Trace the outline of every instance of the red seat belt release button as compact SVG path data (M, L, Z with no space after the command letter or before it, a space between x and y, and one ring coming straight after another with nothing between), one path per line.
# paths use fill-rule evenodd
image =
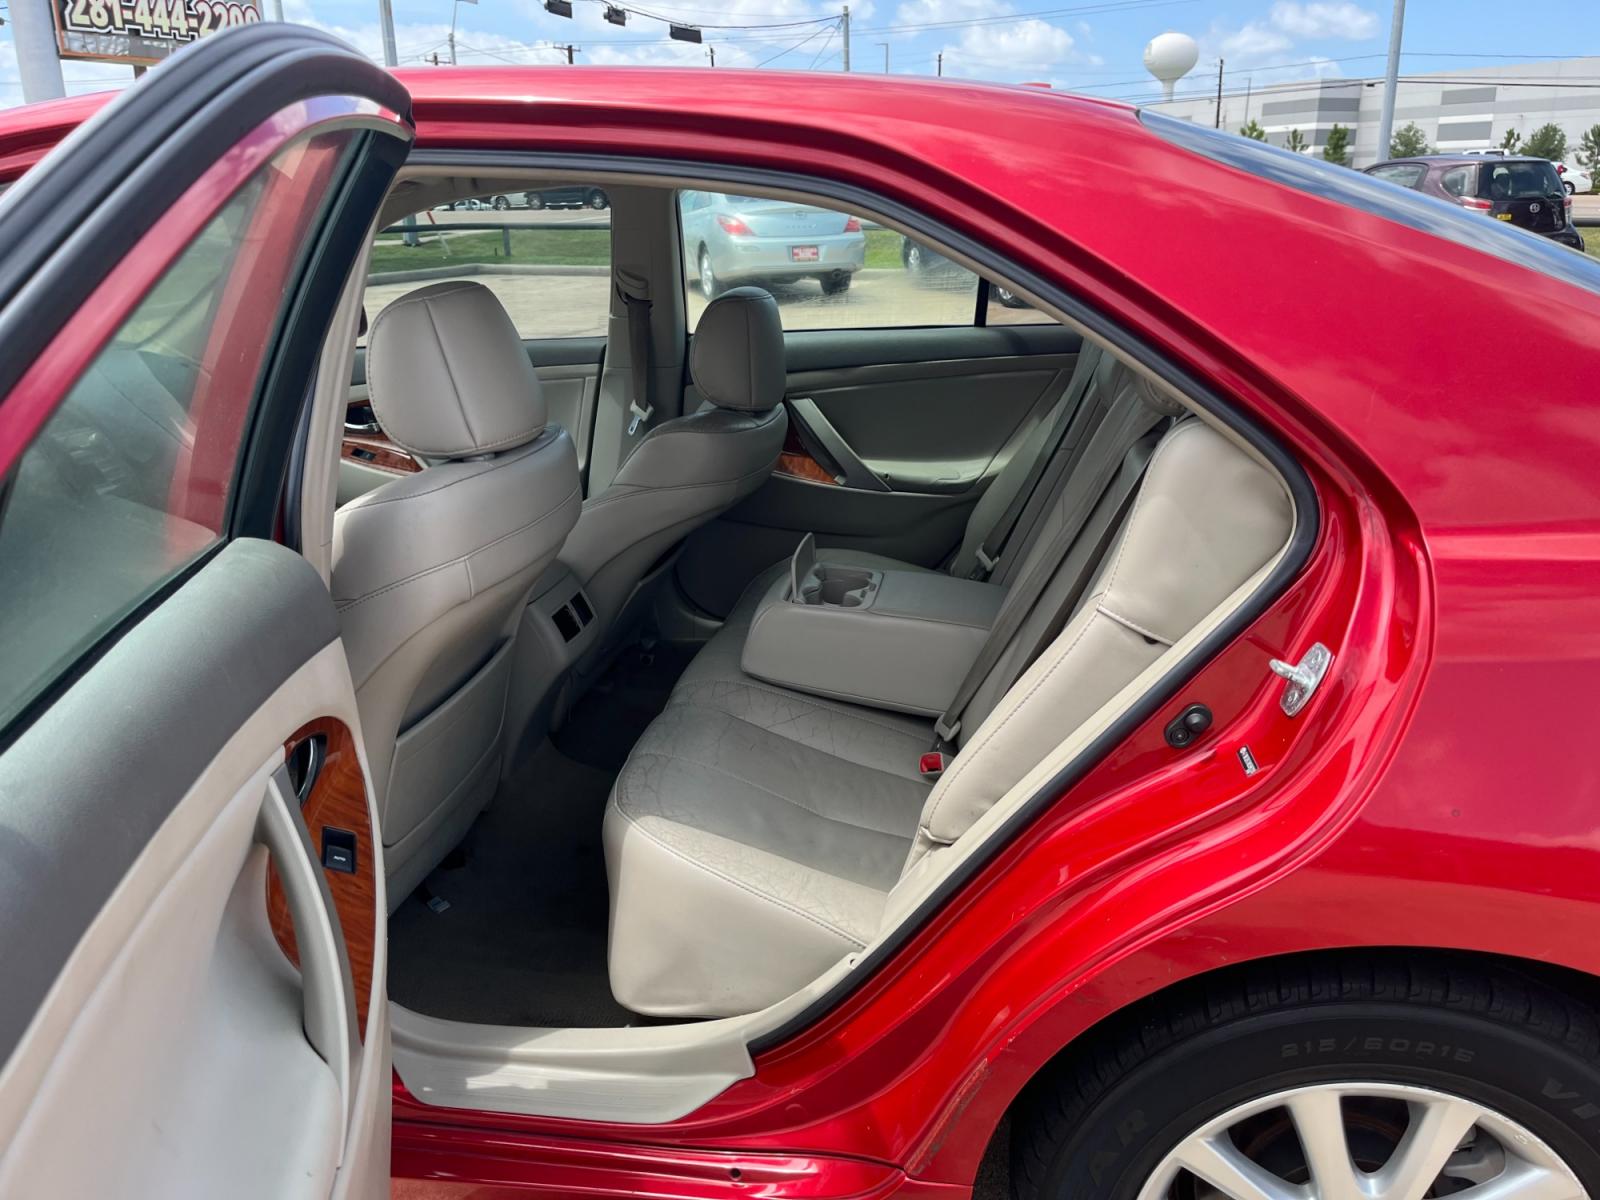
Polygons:
M922 776L929 779L935 779L939 777L949 764L949 756L942 752L936 751L929 751L921 755L919 762L919 771Z

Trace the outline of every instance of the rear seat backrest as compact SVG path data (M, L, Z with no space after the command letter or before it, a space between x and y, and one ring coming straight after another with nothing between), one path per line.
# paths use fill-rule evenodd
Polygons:
M1286 544L1292 527L1292 505L1278 478L1219 433L1199 421L1187 421L1167 433L1154 453L1121 535L1079 609L1037 660L984 713L975 698L962 751L932 791L921 815L907 869L934 848L952 843L1092 714L1228 598ZM1049 538L1035 538L1033 552Z

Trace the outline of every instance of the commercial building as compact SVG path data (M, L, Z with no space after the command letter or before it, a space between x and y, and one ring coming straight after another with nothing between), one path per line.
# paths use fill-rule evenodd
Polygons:
M1574 150L1583 131L1600 124L1600 56L1554 61L1462 69L1421 74L1403 72L1397 93L1395 129L1414 122L1440 152L1496 147L1509 129L1525 136L1548 122L1563 127ZM1335 123L1352 130L1352 165L1365 166L1386 157L1376 142L1383 90L1383 78L1324 79L1264 86L1243 71L1225 75L1221 111L1221 126L1236 132L1252 118L1262 126L1273 144L1282 145L1294 129L1319 154ZM1217 118L1217 96L1199 94L1200 75L1190 74L1179 88L1189 96L1148 106L1155 110L1210 126Z

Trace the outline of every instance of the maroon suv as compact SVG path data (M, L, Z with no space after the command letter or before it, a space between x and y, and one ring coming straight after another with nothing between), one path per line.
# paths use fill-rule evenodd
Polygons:
M1423 156L1379 163L1365 169L1364 173L1432 195L1544 235L1581 251L1585 248L1582 238L1570 218L1571 202L1553 163L1542 158L1461 154Z

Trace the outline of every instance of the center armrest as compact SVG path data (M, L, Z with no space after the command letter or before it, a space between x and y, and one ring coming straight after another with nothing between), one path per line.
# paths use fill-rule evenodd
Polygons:
M1002 586L929 572L878 570L825 562L798 562L786 586L774 589L756 613L743 649L742 670L757 678L817 695L924 716L943 714L987 638L1006 593Z

